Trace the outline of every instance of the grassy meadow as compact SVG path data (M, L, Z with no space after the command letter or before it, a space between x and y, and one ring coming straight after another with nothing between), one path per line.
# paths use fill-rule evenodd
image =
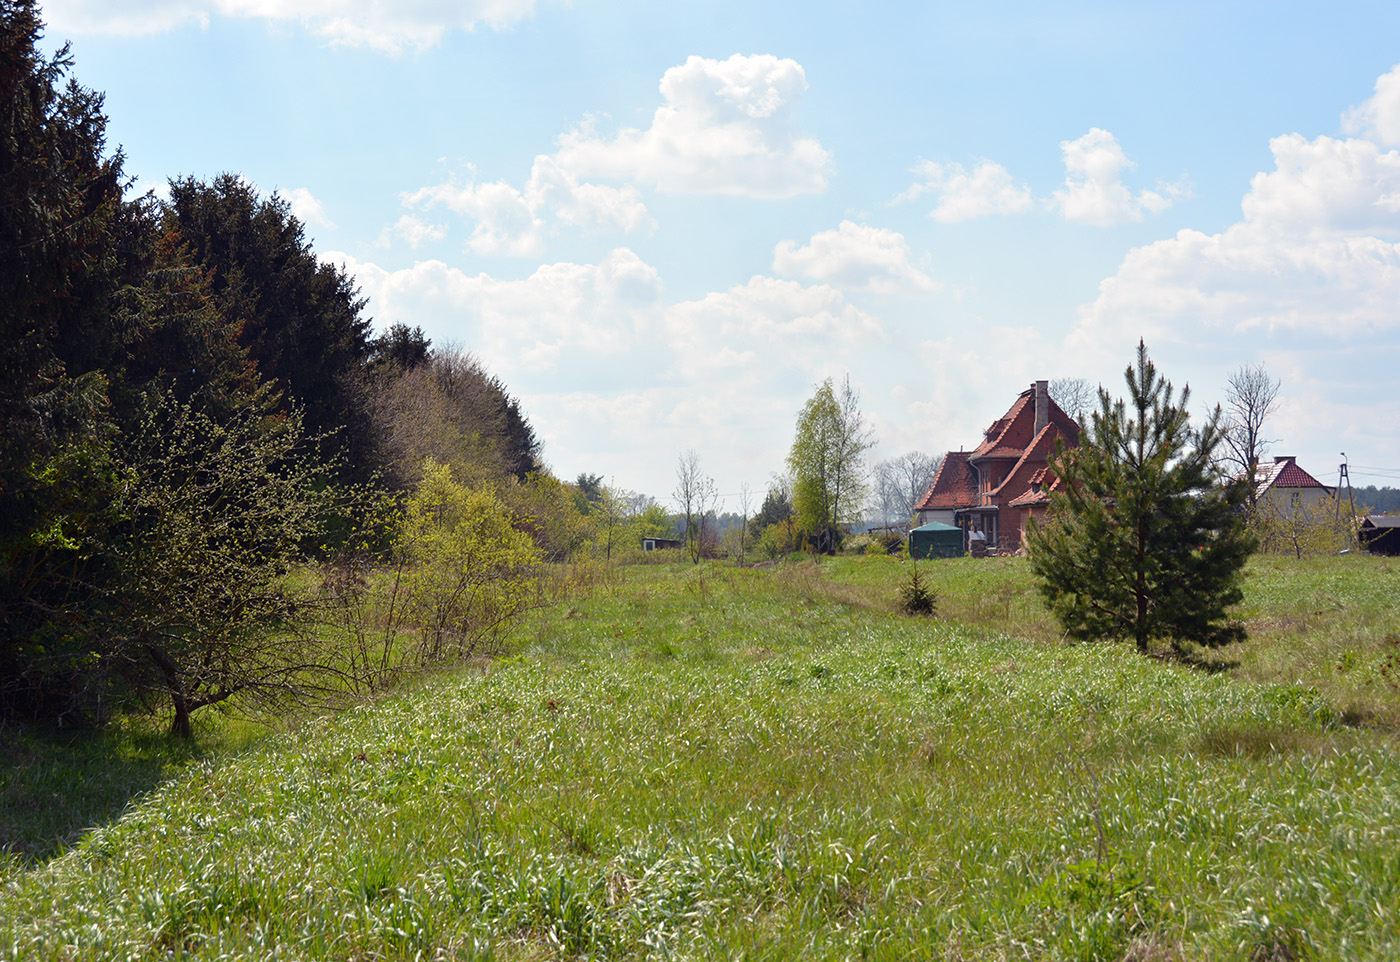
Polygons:
M0 957L22 959L194 958L199 959L1394 959L1400 942L1400 564L1350 555L1313 560L1255 559L1240 612L1252 638L1207 671L1139 657L1127 646L1066 644L1044 610L1021 558L925 564L941 597L938 619L906 618L895 609L909 567L892 558L855 557L761 568L677 564L618 567L570 601L533 613L505 655L426 680L419 688L340 715L304 719L264 738L207 720L201 752L129 727L74 742L23 732L0 748Z

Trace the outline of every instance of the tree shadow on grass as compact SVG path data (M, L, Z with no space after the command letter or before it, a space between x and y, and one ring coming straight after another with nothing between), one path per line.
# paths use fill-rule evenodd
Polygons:
M148 792L204 755L200 748L149 730L119 729L96 732L72 732L0 722L0 862L17 857L22 866L40 864L67 851L88 829L116 820L135 798Z

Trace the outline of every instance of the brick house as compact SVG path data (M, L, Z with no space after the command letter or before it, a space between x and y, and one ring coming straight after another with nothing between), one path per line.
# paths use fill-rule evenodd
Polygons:
M987 550L1010 552L1019 549L1025 524L1034 514L1043 513L1058 481L1047 464L1060 437L1071 447L1077 444L1080 427L1050 397L1047 381L1041 380L1020 394L1006 414L988 427L980 444L972 451L948 452L923 499L916 507L918 525L934 522L957 525L967 532L970 553L978 554L982 534Z

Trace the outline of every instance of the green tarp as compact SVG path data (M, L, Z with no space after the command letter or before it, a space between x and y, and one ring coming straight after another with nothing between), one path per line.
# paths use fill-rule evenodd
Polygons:
M960 557L964 554L962 530L958 527L936 522L932 522L911 530L909 537L910 556L916 560L934 558L945 558Z

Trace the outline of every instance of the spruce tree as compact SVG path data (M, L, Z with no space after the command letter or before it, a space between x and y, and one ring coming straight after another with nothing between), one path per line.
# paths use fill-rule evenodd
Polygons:
M1056 466L1061 488L1052 495L1048 520L1031 526L1028 543L1032 567L1047 601L1069 635L1081 639L1131 639L1144 654L1165 643L1176 656L1190 659L1197 647L1215 647L1245 639L1242 625L1228 618L1228 608L1241 600L1241 571L1254 546L1240 509L1246 493L1244 484L1227 481L1212 464L1224 431L1219 407L1198 429L1191 426L1188 412L1189 386L1175 400L1171 384L1160 377L1140 341L1136 366L1127 367L1128 404L1099 389L1099 404L1075 450L1058 449Z

